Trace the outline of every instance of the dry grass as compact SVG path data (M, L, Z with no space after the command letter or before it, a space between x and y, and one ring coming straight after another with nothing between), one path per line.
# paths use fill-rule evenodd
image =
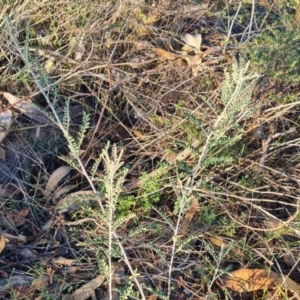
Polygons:
M227 4L222 1L45 1L0 1L0 81L1 121L5 111L12 113L11 124L3 123L0 129L4 134L0 146L1 220L2 248L0 264L0 291L2 299L85 299L89 296L106 299L274 299L275 291L237 293L225 289L221 279L231 271L244 268L262 268L286 275L299 283L299 165L299 85L296 73L298 60L295 51L295 66L290 56L287 70L281 55L268 58L268 42L258 45L255 38L264 37L268 41L268 34L278 27L286 29L292 24L297 32L299 4L282 5L281 1L257 1L254 11L251 0ZM224 135L214 139L219 116L225 110L221 91L225 79L224 70L231 72L235 59L252 57L250 66L268 75L259 79L252 94L248 115L243 111L232 119ZM122 159L127 169L123 190L108 201L108 188L103 184L105 167L102 161L94 171L93 165L108 141L124 152ZM8 93L20 100L32 102L53 119L40 119L8 101ZM202 35L201 60L196 60L197 50L189 48L187 53L181 50L185 43L181 37L186 33ZM90 126L83 138L80 152L70 151L70 140L77 138L85 119L84 112L90 116ZM67 160L75 167L64 176L59 174L50 194L45 193L53 172L66 164ZM76 202L61 209L62 198L75 192ZM298 299L296 293L283 289L278 299ZM80 289L87 282L92 292L85 297ZM63 118L66 107L69 114L68 125ZM297 36L292 35L291 47L298 43ZM264 65L260 64L260 51L264 51ZM116 188L120 183L116 178L110 184ZM70 152L77 152L77 166L73 157ZM94 197L93 189L98 191L101 197ZM105 217L109 209L110 221Z

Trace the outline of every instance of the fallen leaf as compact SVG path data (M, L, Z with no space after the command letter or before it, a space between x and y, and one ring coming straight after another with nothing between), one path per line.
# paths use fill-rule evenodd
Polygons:
M50 121L50 119L37 108L31 103L29 101L25 101L25 100L20 101L20 99L11 94L7 92L2 92L3 96L9 101L9 103L17 109L28 117L40 124L44 124Z
M28 240L26 236L22 235L14 236L10 234L3 232L2 231L2 236L10 241L15 241L19 242L23 244L23 243L27 243Z
M202 38L201 34L196 34L198 35L193 36L190 34L184 34L186 35L182 36L182 40L187 44L181 49L184 51L185 51L189 52L191 48L191 50L195 50L198 52L201 50Z
M243 256L244 256L244 254L243 252L239 250L239 248L234 246L229 243L225 242L223 238L218 236L213 236L208 238L212 244L213 244L220 247L224 247L226 249L230 247L230 251L238 255Z
M76 187L75 185L68 185L64 186L56 190L52 197L52 202L55 204L57 204L57 200L63 195L65 195L70 192L70 191Z
M178 283L177 283L179 290L183 285L183 278L184 277L180 276L178 278Z
M160 48L153 48L154 51L160 56L165 59L170 60L174 60L179 56L175 54L168 51L164 50Z
M4 235L0 235L0 254L2 252L5 247L6 243L6 241L4 237L2 236Z
M200 209L198 199L197 201L196 199L192 201L191 206L189 210L186 214L184 218L186 220L190 222L193 218L195 215L199 210Z
M153 294L151 295L146 299L149 300L157 300L158 296L157 294Z
M1 127L0 134L0 144L2 141L5 137L7 133L11 123L12 116L12 112L11 110L7 110L2 112L1 111L0 118L0 123Z
M275 287L276 283L281 282L279 275L274 272L268 270L260 269L250 269L244 268L232 272L223 279L223 281L226 287L234 291L242 293L245 292L249 292L259 290L264 290Z
M102 285L104 278L102 275L99 275L88 283L84 285L78 289L73 293L72 293L68 299L69 300L83 300L88 299L91 295L95 295L94 294L95 289Z
M28 215L29 211L29 207L17 212L7 213L7 217L8 221L16 227L20 226L24 224L26 220L25 217Z
M58 257L56 258L52 258L51 261L52 264L66 265L67 266L77 265L78 263L77 261L73 259L69 259L62 257Z
M49 197L50 195L57 186L60 181L71 171L71 168L67 166L61 166L52 173L48 180L44 194L45 197Z
M203 54L201 53L199 53L192 57L191 61L190 59L190 63L192 70L193 77L194 76L198 75L198 74L201 69L201 66Z

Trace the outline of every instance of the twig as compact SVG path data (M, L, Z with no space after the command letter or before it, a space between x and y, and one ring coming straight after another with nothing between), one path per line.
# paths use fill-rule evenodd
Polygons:
M235 21L237 17L241 7L242 2L240 0L238 8L234 17L231 24L228 34L226 43L223 50L223 54L225 53L227 46L229 42L230 37L233 27Z

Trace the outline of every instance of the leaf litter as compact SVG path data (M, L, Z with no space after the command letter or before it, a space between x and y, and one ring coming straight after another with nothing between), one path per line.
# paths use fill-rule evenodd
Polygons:
M227 36L214 29L228 22L220 16L215 19L207 13L209 5L192 5L184 2L180 10L175 1L157 1L145 9L139 9L140 3L135 4L125 22L122 3L100 6L105 18L98 27L99 13L85 23L81 8L78 14L57 19L57 24L63 28L61 33L57 31L45 36L44 27L52 30L44 7L29 7L29 14L16 19L6 5L5 10L12 18L12 25L19 28L19 21L42 17L41 22L29 22L32 36L41 37L40 43L45 49L34 50L37 44L33 41L29 53L36 75L42 66L52 88L47 90L61 117L67 99L72 99L70 110L80 103L80 108L91 114L91 132L100 117L100 125L92 139L89 132L80 152L88 169L108 139L127 151L125 160L130 169L120 204L128 194L138 199L142 198L140 187L162 173L172 178L174 169L191 174L189 167L194 164L203 143L201 132L210 129L214 115L219 113L220 101L215 95L223 78L223 66L231 68L233 53L229 46L224 55L219 53ZM35 137L29 143L35 153L27 152L30 167L16 184L3 188L3 201L12 213L2 210L0 249L3 269L10 271L21 266L32 273L34 262L42 262L43 274L32 277L9 275L13 285L8 287L8 281L1 282L3 295L8 295L13 287L29 297L31 291L45 289L51 295L81 299L106 297L107 284L102 273L98 275L97 256L106 242L98 244L95 251L87 244L91 239L104 238L101 220L105 216L90 217L96 206L96 196L80 173L69 179L71 169L59 160L55 148L61 141L47 149L45 145L54 137L61 138L48 128L43 134L31 133L29 127L40 130L51 121L37 107L49 110L44 98L36 95L36 88L26 72L18 73L24 67L10 40L0 41L7 54L0 59L10 58L17 67L1 69L3 79L2 97L9 104L0 115L0 143L5 143L7 137L19 143L26 135ZM222 277L223 287L243 294L259 290L286 289L298 293L299 285L290 278L268 270L245 268L228 273L226 277L219 276L219 269L211 271L222 260L222 267L231 267L232 261L242 263L248 258L252 264L270 262L275 256L279 263L285 244L286 234L293 243L298 240L295 222L289 222L284 233L278 232L279 237L269 239L278 246L271 255L258 252L270 246L265 235L254 231L268 222L268 215L257 211L252 204L258 199L270 215L279 208L283 218L295 214L294 198L297 193L295 186L300 171L296 163L290 167L290 172L277 180L279 170L264 169L264 180L248 170L255 169L255 153L259 153L261 140L252 138L245 156L230 168L219 165L201 169L197 191L199 198L190 202L182 219L186 239L192 238L195 244L175 257L171 280L176 284L170 299L204 299L211 280ZM130 232L139 223L124 222L118 233L134 267L139 272L138 279L147 285L158 289L147 294L147 299L158 299L167 279L165 269L170 258L169 241L173 239L166 227L178 218L172 211L174 202L167 200L167 216L152 210L150 215L144 215L143 207L136 208L142 224L149 218L161 230L154 232L152 227L142 236L130 237ZM261 133L285 130L286 123L295 124L291 112L271 115L275 103L267 103L268 115L260 116L264 121ZM297 245L283 258L286 268L282 267L283 275L297 268ZM200 120L188 137L185 129L189 129L188 118L194 115ZM238 215L238 222L234 230L226 215L225 210ZM79 113L72 125L72 133L79 131L83 116ZM168 181L165 186L157 188L168 192L159 195L161 201L170 192L172 184ZM261 184L258 188L242 183L246 176ZM242 240L246 242L244 252L231 241ZM7 160L7 149L1 144L0 156L3 161ZM168 92L175 96L170 101L159 103ZM245 127L249 131L257 125L246 120ZM180 47L170 47L174 39L181 40ZM76 256L81 255L91 263L84 265ZM157 171L158 164L165 161L170 164ZM120 280L114 283L116 289L125 286ZM97 181L101 189L102 164ZM37 151L35 147L43 138L43 146ZM268 159L275 165L270 151L270 157L266 157L265 167ZM294 162L290 152L281 150ZM167 42L160 44L153 42L159 39ZM61 38L58 44L50 37ZM69 296L65 295L67 288L72 290ZM15 74L21 75L22 80L16 80ZM209 248L207 241L218 247ZM276 149L271 147L272 153L276 158ZM21 257L30 261L26 266ZM131 43L142 47L130 48ZM19 114L17 118L12 117L16 110ZM262 195L269 195L268 203ZM217 214L217 219L212 215L211 210ZM92 40L86 39L88 31ZM20 14L23 8L16 6ZM25 285L14 284L18 280ZM65 35L73 29L71 36ZM209 106L207 99L213 99ZM213 285L213 292L219 292ZM152 201L150 196L145 203ZM147 174L141 178L142 171ZM184 32L179 38L178 32ZM71 45L75 37L77 42ZM138 110L138 116L132 116ZM273 122L271 129L267 125ZM71 112L70 119L75 119Z

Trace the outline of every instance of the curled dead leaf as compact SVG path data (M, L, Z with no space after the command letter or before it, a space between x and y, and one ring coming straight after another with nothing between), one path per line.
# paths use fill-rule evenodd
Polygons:
M186 45L184 47L183 45L182 51L184 51L188 52L192 50L197 50L195 51L200 52L201 47L202 43L202 38L201 34L198 34L194 36L190 34L184 34L186 35L182 36L182 40L184 41Z

